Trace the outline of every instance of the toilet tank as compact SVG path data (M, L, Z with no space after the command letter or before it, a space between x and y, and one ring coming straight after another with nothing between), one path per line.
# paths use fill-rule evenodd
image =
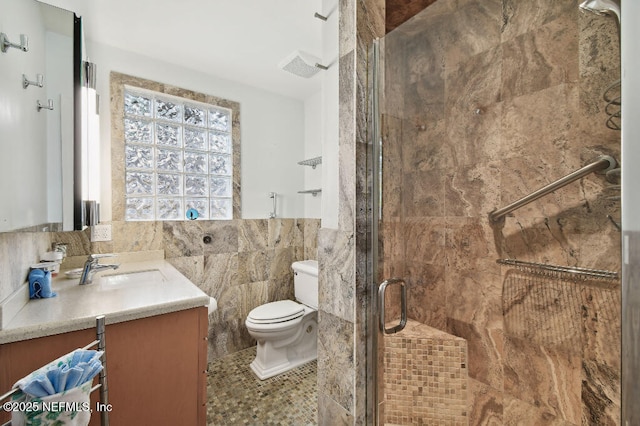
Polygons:
M297 301L315 309L318 307L318 262L315 260L306 260L292 263L292 268L294 272L294 281L295 297Z

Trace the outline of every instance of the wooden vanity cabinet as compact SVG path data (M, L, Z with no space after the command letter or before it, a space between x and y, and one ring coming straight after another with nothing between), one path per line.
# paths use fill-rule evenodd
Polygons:
M109 417L111 425L206 425L206 380L208 315L206 306L109 325L106 328L106 340L108 401L111 406ZM95 328L0 345L0 393L7 391L17 380L60 356L95 340ZM93 412L90 425L100 425L100 413L95 411L99 390L91 394ZM0 425L9 420L6 416L0 418Z

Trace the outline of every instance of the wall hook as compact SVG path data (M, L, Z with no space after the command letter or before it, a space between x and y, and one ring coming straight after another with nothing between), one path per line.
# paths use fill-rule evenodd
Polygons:
M30 81L24 73L23 76L23 83L22 85L25 90L29 85L34 85L34 86L42 88L44 84L44 76L41 74L36 74L36 81Z
M316 12L315 14L314 12L314 17L319 19L323 21L327 21L328 17L320 14L321 13Z
M20 44L13 43L9 41L7 35L4 33L0 33L0 50L5 53L8 49L10 47L16 48L24 52L28 52L28 37L24 34L20 34Z
M267 195L273 200L272 210L269 214L269 218L276 218L277 216L277 193L273 192L271 192Z
M40 111L42 110L40 109L54 110L53 100L49 98L46 106L41 104L41 103L38 99L37 104L37 110Z

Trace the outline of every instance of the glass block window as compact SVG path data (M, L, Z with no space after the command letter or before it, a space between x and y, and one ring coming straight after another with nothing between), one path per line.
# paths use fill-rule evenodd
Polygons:
M232 218L233 203L232 190L233 162L230 109L136 88L125 87L124 98L125 186L125 221L161 220L181 220L193 217L194 211L199 219L227 220Z

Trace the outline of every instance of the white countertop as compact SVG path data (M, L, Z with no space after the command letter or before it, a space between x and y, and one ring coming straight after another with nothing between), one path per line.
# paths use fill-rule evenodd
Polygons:
M58 294L54 298L28 300L28 284L26 296L28 301L24 304L24 285L15 297L10 297L2 303L13 303L12 307L2 306L6 312L0 335L0 344L24 340L95 327L95 316L106 315L106 325L208 305L209 297L165 260L151 260L123 264L116 270L108 270L96 273L91 284L79 286L79 278L67 279L62 271L52 282L52 289ZM113 276L135 271L158 271L152 273L154 279L135 280L130 277L126 283ZM115 257L112 261L100 263L119 263Z

